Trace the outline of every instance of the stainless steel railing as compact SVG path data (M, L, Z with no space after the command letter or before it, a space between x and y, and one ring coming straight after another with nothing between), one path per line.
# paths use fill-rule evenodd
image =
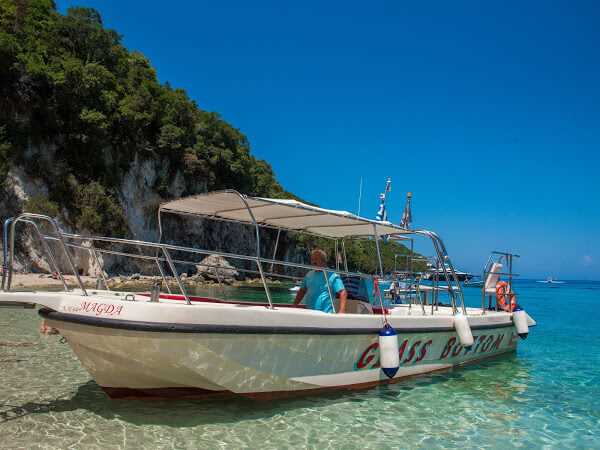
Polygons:
M156 264L168 292L172 293L163 265L167 265L177 285L187 304L192 303L176 266L181 265L197 265L216 268L217 278L222 265L211 265L197 261L173 258L172 252L181 252L192 255L213 255L242 262L249 262L256 265L256 269L235 267L239 271L258 275L261 279L269 307L273 309L273 303L266 276L298 280L298 277L273 272L274 266L279 266L307 270L321 271L324 275L334 311L335 305L327 274L333 269L298 263L276 260L275 251L272 258L253 256L167 244L120 238L88 236L62 232L56 222L50 217L38 214L25 213L6 222L4 227L5 245L8 249L5 261L5 269L2 274L2 290L8 291L11 287L15 246L15 231L18 224L22 223L32 227L37 237L42 243L42 249L52 269L57 272L65 290L69 290L66 280L57 262L56 255L47 243L52 242L57 243L66 257L67 262L83 295L87 293L70 251L76 249L87 251L98 267L105 285L108 289L108 282L103 265L98 255L105 254L143 260L152 261ZM463 292L445 247L438 235L430 231L415 229L414 234L427 237L431 240L448 286L448 294L450 298L453 314L460 308L466 314ZM345 249L342 241L342 246L345 270L341 270L336 261L336 274L365 278L373 278L371 275L348 271ZM125 246L136 246L141 253L132 253L127 251L103 248L106 244L115 244ZM51 227L52 234L42 234L39 225L40 221L47 224ZM379 258L379 273L383 274L383 264ZM143 250L154 251L153 255L143 254ZM425 315L425 308L421 301L422 310ZM263 269L270 266L270 272Z
M10 290L12 278L15 247L15 233L16 225L21 222L31 225L32 219L43 221L50 225L62 247L71 270L75 276L79 286L82 291L83 295L87 296L87 292L84 286L80 276L73 261L72 257L66 246L63 235L55 220L48 216L30 213L25 213L13 219L10 219L5 222L3 232L5 237L4 246L8 246L8 253L5 258L5 264L7 269L3 270L2 279L2 290ZM50 256L51 250L48 257L54 264L56 261L54 255ZM67 287L64 278L61 273L61 279L66 289ZM49 251L49 247L43 245L44 251ZM37 234L41 235L36 223Z
M450 298L453 311L455 315L460 307L464 315L467 314L466 306L464 300L464 295L463 290L445 246L440 237L435 232L424 230L415 230L415 233L418 234L429 237L431 241L438 260L448 287L448 294Z
M509 280L508 282L511 287L511 292L516 295L514 290L512 280L514 278L519 276L519 274L513 272L513 263L514 258L520 258L520 255L508 252L492 251L483 269L482 276L483 285L482 286L482 314L485 314L486 310L486 287L487 279L492 273L491 271L494 263L496 262L500 263L505 261L508 267L508 272L494 272L494 275L503 276L507 276ZM505 293L505 300L510 305L509 293ZM491 295L489 295L489 307L491 307ZM498 302L496 302L495 310L498 311Z
M310 270L321 271L324 275L334 311L335 306L327 274L332 269L259 257L187 247L163 243L156 243L130 239L90 236L83 236L75 234L62 232L54 220L49 217L37 214L25 213L5 223L5 242L8 242L8 252L2 276L2 290L9 291L11 287L15 246L15 231L17 224L21 223L31 226L42 243L43 250L51 266L58 274L66 291L70 290L58 265L54 254L47 241L52 241L58 243L66 256L70 268L83 294L88 295L73 260L70 249L77 249L88 251L100 269L101 275L107 287L109 286L104 274L104 269L97 254L107 254L137 259L151 260L156 263L167 290L171 293L167 277L161 265L167 264L187 304L191 304L191 300L176 268L176 264L198 265L223 269L221 265L211 265L196 261L191 261L173 258L170 252L181 252L199 255L214 255L229 259L252 262L257 265L257 270L236 267L235 269L242 272L258 274L262 280L269 307L273 308L273 303L265 276L273 276L290 279L297 280L297 277L265 271L262 265L281 266ZM129 245L144 249L160 250L162 256L138 254L123 251L101 248L95 245L100 243ZM51 225L54 235L42 234L36 220L44 221ZM369 278L369 275L346 271L335 271L339 274Z

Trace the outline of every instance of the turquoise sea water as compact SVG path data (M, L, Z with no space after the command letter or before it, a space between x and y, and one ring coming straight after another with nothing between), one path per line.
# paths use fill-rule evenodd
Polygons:
M222 447L285 448L600 448L600 315L595 308L600 301L600 282L570 282L555 288L533 282L517 282L520 303L539 322L516 354L484 363L365 391L274 402L256 402L244 399L211 401L151 401L109 400L83 369L66 344L61 343L59 336L39 336L39 320L35 312L28 310L0 310L0 448L218 448ZM480 290L465 289L470 304L480 304ZM282 289L277 295L283 299L289 294ZM257 294L245 289L246 298Z

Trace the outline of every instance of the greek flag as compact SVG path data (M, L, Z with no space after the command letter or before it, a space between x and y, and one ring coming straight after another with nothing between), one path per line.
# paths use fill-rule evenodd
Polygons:
M391 191L391 178L388 176L384 192L380 194L379 199L380 197L380 205L376 216L376 220L381 221L387 221L387 213L385 203L387 193Z

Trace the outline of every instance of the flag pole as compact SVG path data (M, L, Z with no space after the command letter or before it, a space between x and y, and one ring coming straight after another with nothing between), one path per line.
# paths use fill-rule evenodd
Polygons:
M412 221L412 217L411 204L412 193L408 191L406 198L406 202L400 225L404 228L408 229Z

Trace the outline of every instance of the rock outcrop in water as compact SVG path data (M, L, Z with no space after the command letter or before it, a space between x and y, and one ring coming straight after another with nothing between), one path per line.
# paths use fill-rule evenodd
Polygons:
M235 280L240 278L240 272L233 267L225 258L217 255L209 255L196 265L196 275L204 279L230 284Z

